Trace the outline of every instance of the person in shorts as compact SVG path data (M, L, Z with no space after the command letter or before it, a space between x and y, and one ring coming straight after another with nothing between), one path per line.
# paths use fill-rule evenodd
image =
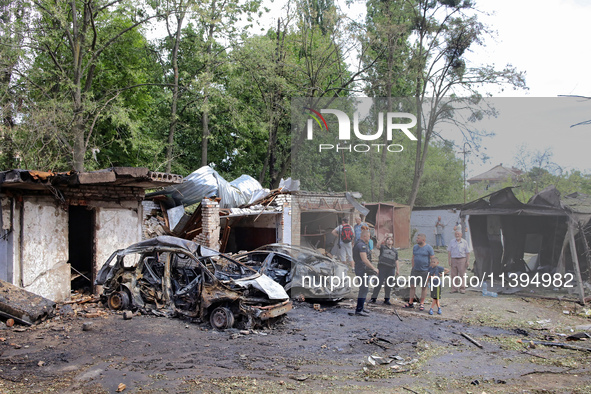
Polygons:
M428 283L428 272L430 261L434 256L434 251L430 244L426 244L426 235L421 233L417 235L416 243L413 248L413 255L411 261L412 266L410 278L410 288L409 301L403 308L414 308L414 298L417 285L422 288L420 299L419 308L420 312L424 310L424 301L427 295Z
M439 261L436 257L432 257L428 271L429 275L428 280L431 291L432 303L429 312L430 316L434 314L433 309L437 306L437 313L442 315L441 304L440 306L441 293L442 285L441 287L442 274L446 274L450 271L446 268L439 266Z

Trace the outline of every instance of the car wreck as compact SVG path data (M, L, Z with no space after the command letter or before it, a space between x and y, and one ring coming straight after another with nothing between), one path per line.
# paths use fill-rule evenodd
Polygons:
M293 308L286 291L270 278L244 265L228 256L190 241L168 236L159 237L140 242L113 253L99 271L95 284L103 287L101 299L113 310L139 310L165 316L181 316L198 319L205 322L208 318L213 328L222 329L233 327L250 328L265 323L270 324Z
M270 277L282 286L294 298L302 296L307 299L330 301L339 301L348 296L351 290L350 282L342 279L349 276L349 266L321 254L314 249L286 244L269 244L248 252L234 256L237 260L261 273ZM332 278L340 280L333 282Z

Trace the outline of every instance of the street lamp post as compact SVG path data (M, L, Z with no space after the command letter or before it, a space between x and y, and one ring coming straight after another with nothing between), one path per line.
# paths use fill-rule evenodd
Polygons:
M463 148L464 149L458 153L463 153L463 184L464 200L464 204L466 204L466 154L472 152L466 150L466 145L471 146L468 142L464 142Z

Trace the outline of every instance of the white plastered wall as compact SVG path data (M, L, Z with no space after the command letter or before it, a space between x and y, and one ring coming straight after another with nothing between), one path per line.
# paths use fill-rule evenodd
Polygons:
M53 197L40 197L24 196L22 205L15 203L14 228L19 240L14 243L14 264L14 283L19 284L27 290L57 302L67 300L70 295L70 267L68 263L68 213L57 205Z
M133 203L127 202L125 207L112 203L112 206L104 206L95 208L96 216L95 251L95 274L99 270L111 254L116 250L125 248L142 240L142 208L140 203Z
M13 282L29 291L57 302L68 300L71 292L71 274L68 262L68 237L69 219L68 212L60 207L53 197L38 197L24 196L22 204L15 202L13 206L13 232L15 240L9 253L13 256ZM95 274L115 250L124 248L141 240L141 205L135 202L115 203L98 202L89 204L95 211Z

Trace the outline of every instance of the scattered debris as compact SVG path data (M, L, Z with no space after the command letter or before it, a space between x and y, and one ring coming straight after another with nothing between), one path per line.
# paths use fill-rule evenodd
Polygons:
M369 339L363 338L358 338L359 340L363 340L367 344L374 344L385 350L390 348L389 347L379 342L384 342L390 344L392 344L392 342L386 339L377 336L377 332L372 334L371 334Z
M567 341L571 341L586 340L590 338L591 338L591 335L588 334L584 332L580 332L580 333L573 334L567 337L566 338Z
M540 341L530 341L531 344L536 345L546 346L553 347L558 347L571 350L583 351L587 352L591 352L591 348L587 348L563 343L556 342ZM518 340L519 343L522 343L521 340Z
M133 313L132 311L127 310L123 312L123 319L126 320L130 320L132 319L134 314Z
M517 328L513 330L516 334L519 334L525 336L529 336L529 334L526 330L519 328Z
M125 390L126 389L126 385L124 383L120 383L117 388L116 392L121 392Z
M26 325L32 325L44 320L53 316L55 312L56 303L50 300L30 292L0 279L0 315L11 320L13 325L16 322Z
M572 370L576 368L568 368L562 371L534 371L530 372L520 375L521 377L526 376L534 374L563 374Z
M535 343L533 342L535 341L530 341L529 340L528 345L527 347L531 349L535 349L536 347Z
M76 293L70 298L73 298L69 301L63 302L64 305L73 304L97 303L100 301L100 297L95 295L85 295L77 293Z
M91 331L93 327L93 323L91 322L84 322L82 326L82 330L85 331Z
M471 342L476 346L482 349L483 347L480 343L467 334L465 333L458 333L462 336L467 339Z
M532 353L526 351L522 351L522 354L524 354L536 357L547 360L547 357L545 357Z
M400 361L396 362L397 365L402 366L414 364L418 362L418 359L415 358L408 361Z
M388 357L386 358L378 356L370 355L368 358L368 362L372 365L377 365L375 364L383 365L390 364L393 360L393 359Z

